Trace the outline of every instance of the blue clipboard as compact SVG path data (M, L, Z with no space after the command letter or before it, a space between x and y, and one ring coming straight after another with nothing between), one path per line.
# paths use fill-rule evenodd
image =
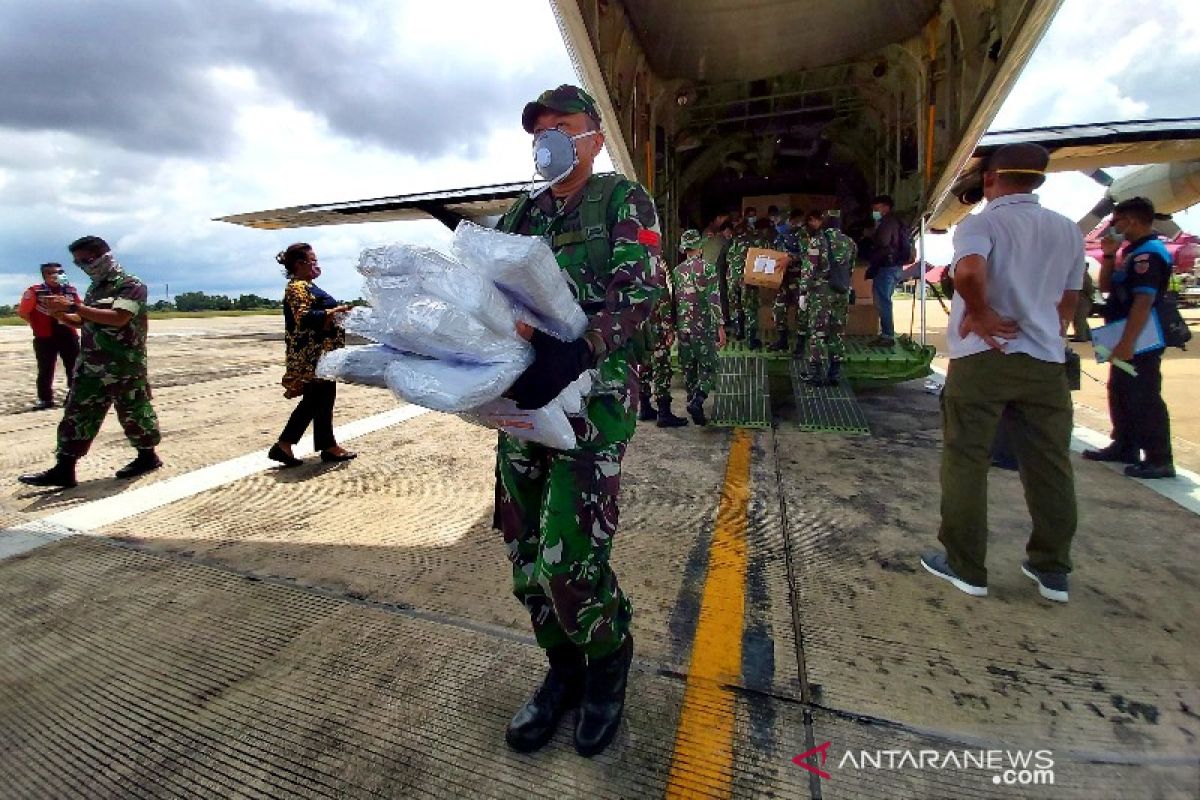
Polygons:
M1151 351L1165 348L1165 344L1162 326L1156 309L1151 309L1150 316L1134 344L1134 354L1138 355ZM1091 330L1093 345L1103 345L1109 352L1119 343L1125 331L1126 321L1124 319ZM1102 363L1107 360L1097 352L1096 357L1097 362Z

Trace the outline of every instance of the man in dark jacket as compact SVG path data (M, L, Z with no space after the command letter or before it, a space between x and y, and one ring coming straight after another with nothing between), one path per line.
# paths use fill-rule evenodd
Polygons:
M875 224L870 255L870 264L866 276L873 281L872 285L874 302L879 314L881 334L874 344L889 347L893 345L895 336L893 316L892 297L909 253L907 228L893 210L893 199L888 195L879 195L872 201L872 214Z

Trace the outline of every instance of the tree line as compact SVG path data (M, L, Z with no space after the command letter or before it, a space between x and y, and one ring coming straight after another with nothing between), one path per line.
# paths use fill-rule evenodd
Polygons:
M242 294L235 298L220 294L210 294L199 291L178 293L173 301L159 300L149 305L151 311L178 311L182 312L201 311L227 311L278 310L282 309L282 301L253 294ZM16 305L0 305L0 317L16 316ZM366 305L361 298L351 302L350 305Z

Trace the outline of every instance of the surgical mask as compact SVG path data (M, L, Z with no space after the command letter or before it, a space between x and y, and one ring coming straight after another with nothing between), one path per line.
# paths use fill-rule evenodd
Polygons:
M532 198L566 178L574 169L579 162L578 152L575 144L575 140L593 135L598 131L589 131L573 136L556 129L549 129L537 135L533 143L533 159L537 174L549 182L530 193Z
M879 222L882 218L883 215L881 211L874 210L870 213L872 218L875 222Z
M60 271L55 271L47 274L46 282L51 285L57 286L66 285L68 282L64 272Z
M87 263L81 263L76 259L75 264L93 280L99 279L107 275L108 273L117 271L119 268L109 252Z
M757 216L751 215L746 217L746 222L749 227L753 228L757 220Z

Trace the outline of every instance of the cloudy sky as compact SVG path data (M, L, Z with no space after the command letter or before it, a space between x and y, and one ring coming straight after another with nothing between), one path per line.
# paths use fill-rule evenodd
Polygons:
M84 233L105 236L125 264L151 284L152 299L188 290L279 295L282 281L272 255L292 240L308 240L318 249L326 272L321 284L340 297L359 294L353 263L362 247L385 241L444 243L448 234L438 222L398 223L262 232L210 221L215 216L310 202L329 202L520 179L530 174L528 139L517 123L521 105L543 88L575 79L546 0L431 2L427 0L256 0L10 0L0 3L0 271L0 303L19 294L43 260L69 260L63 245ZM995 128L1187 115L1200 108L1200 86L1181 77L1200 75L1200 4L1187 0L1134 4L1106 0L1068 0L996 123ZM1081 176L1054 176L1043 193L1049 205L1073 216L1081 216L1099 197L1100 188ZM1200 231L1200 211L1179 216L1185 227Z

